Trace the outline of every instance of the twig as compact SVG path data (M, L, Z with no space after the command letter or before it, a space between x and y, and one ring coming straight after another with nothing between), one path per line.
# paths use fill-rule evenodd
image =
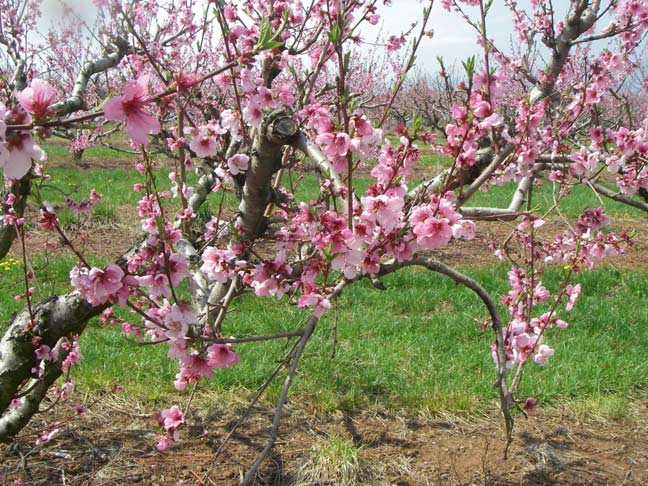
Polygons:
M304 329L304 332L297 344L288 373L284 382L279 400L276 406L270 434L265 447L258 456L256 460L241 482L242 486L248 486L254 478L260 465L275 444L280 424L283 408L285 404L290 386L292 385L299 362L306 345L314 330L316 324L320 318L313 315L308 321Z

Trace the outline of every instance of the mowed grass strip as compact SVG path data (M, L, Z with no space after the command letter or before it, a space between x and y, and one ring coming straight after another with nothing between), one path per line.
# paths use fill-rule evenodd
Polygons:
M323 411L338 410L351 411L370 406L413 412L479 413L493 408L497 396L493 389L494 369L489 350L492 332L479 326L488 314L473 293L444 277L424 270L408 269L384 278L388 291L378 291L363 281L349 288L319 324L304 357L292 393L296 399ZM521 396L535 395L545 407L568 402L584 411L624 417L628 397L645 393L648 386L645 364L648 351L648 270L622 272L610 267L577 275L585 290L574 311L560 316L569 322L568 330L550 329L545 337L557 353L546 367L528 364ZM117 328L101 326L95 319L81 339L83 360L73 374L83 390L104 391L116 385L124 386L126 395L142 400L184 400L187 396L173 391L172 381L178 369L177 362L166 359L167 345L141 346L128 341ZM242 360L235 367L217 371L213 379L204 381L200 387L226 397L234 393L245 398L259 387L287 350L286 340L237 345ZM244 295L233 304L224 328L225 335L244 336L294 330L308 315L286 301ZM0 303L2 322L7 322L11 313L22 306L12 299L19 280L19 266L11 265L9 270L0 269ZM506 291L506 267L485 267L463 270L482 283L494 296ZM48 278L65 281L70 261L50 261ZM546 286L555 288L563 274L557 270L547 273ZM281 378L269 388L267 399L277 399ZM120 310L121 315L139 323L139 318Z
M143 197L143 192L134 192L133 185L143 181L143 177L134 169L123 168L105 169L53 168L48 171L53 177L43 185L42 198L66 211L63 206L66 195L77 201L87 198L91 189L95 189L105 197L93 210L93 215L100 219L107 213L119 212L118 207L133 206ZM582 185L574 188L572 192L561 200L560 209L562 215L573 220L582 214L583 209L604 206L608 215L614 218L642 218L646 215L638 209L607 199L601 200L590 188ZM502 186L492 186L489 191L476 193L466 206L481 206L501 208L508 207L515 188L515 183L508 183ZM307 202L316 199L319 195L319 180L312 172L302 176L294 173L290 176L284 176L283 185L287 188L295 187L295 200ZM540 216L554 205L554 187L546 184L533 192L532 207ZM209 196L205 209L216 215L221 202L225 208L234 208L239 204L234 191L224 192ZM155 169L156 185L160 191L169 190L168 169ZM375 181L367 176L354 179L354 186L358 194L362 194ZM175 210L179 208L179 201L168 198L168 207ZM188 181L190 185L196 182L195 174L190 173ZM420 181L412 181L412 187Z

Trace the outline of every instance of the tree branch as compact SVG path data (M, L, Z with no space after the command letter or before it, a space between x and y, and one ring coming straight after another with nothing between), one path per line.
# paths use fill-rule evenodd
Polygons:
M111 304L93 306L84 300L77 291L57 296L33 305L34 320L33 324L28 312L24 311L15 317L0 342L0 442L7 441L27 423L37 408L39 402L49 387L62 373L60 366L49 366L43 384L33 388L25 398L25 403L15 411L9 408L14 397L24 382L32 377L32 370L36 365L36 347L32 341L32 337L40 337L39 345L44 344L54 348L62 338L81 333L85 328L87 321L91 318L98 315Z
M93 61L87 62L77 77L71 96L64 101L54 104L50 108L60 116L64 116L73 112L81 110L85 108L84 96L91 77L96 74L107 70L118 65L121 60L129 52L129 46L126 40L118 37L113 41L117 50L100 58Z

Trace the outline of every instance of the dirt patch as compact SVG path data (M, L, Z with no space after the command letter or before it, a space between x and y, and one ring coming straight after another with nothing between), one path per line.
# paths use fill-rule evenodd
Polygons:
M648 484L648 425L645 406L638 405L641 419L631 422L580 421L560 410L538 412L527 419L521 418L507 459L503 459L503 429L496 413L484 418L465 419L395 415L374 411L351 415L339 414L317 416L295 407L288 407L276 448L262 468L256 485L309 484L440 485L491 484L495 485L602 484ZM41 419L35 420L13 444L1 446L0 484L59 485L235 485L266 441L270 419L270 409L259 409L239 428L218 458L214 454L242 411L220 410L221 400L206 402L189 418L192 425L182 431L182 440L166 453L155 450L157 438L147 407L110 400L93 403L87 412L69 421L74 412L71 405L60 405L51 419L71 424L61 425L59 434L44 444L35 445L36 432L46 425ZM351 455L357 453L357 472L343 480L321 477L308 483L300 481L306 468L322 458L323 444L333 443L341 437Z
M85 254L98 255L111 260L115 259L127 252L140 237L139 221L132 206L121 206L116 209L117 220L109 223L93 222L70 228L67 233L77 248ZM518 223L477 221L477 231L476 238L472 240L453 240L449 246L429 253L440 260L452 266L481 266L492 265L497 262L490 243L502 243ZM612 231L635 230L634 245L628 248L626 254L607 258L603 261L603 265L614 266L619 268L632 269L648 266L648 234L645 230L647 222L637 219L615 219L610 228ZM27 248L30 256L42 254L46 251L51 255L65 255L73 257L73 253L66 248L58 248L60 241L56 234L35 227L28 233ZM562 221L550 220L539 231L538 237L550 239L567 227ZM273 240L259 240L256 244L262 254L269 254L273 244ZM21 251L19 242L15 241L10 254L16 258L20 258ZM35 215L35 208L30 207L27 216L34 221Z
M519 222L493 222L477 221L477 233L475 239L466 241L453 240L449 246L440 250L429 252L437 258L452 266L462 266L491 265L497 261L490 246L491 243L502 244L510 235ZM632 246L627 247L625 254L605 258L601 265L629 269L635 269L648 266L648 233L646 229L647 224L645 220L633 219L615 219L607 229L619 233L623 231L636 231ZM554 219L550 219L537 231L537 238L552 241L554 236L564 231L567 227L564 222Z
M126 154L123 156L85 156L79 160L68 157L62 157L52 156L48 158L47 166L51 168L73 168L87 170L100 170L125 169L133 169L135 164L138 160L138 154ZM174 160L165 156L161 158L154 158L157 167L166 168L174 166Z

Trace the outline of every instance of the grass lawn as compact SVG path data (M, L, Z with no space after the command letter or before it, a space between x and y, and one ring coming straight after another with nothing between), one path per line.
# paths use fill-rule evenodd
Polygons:
M490 330L481 331L479 323L487 314L475 295L444 277L421 270L409 269L383 279L389 290L381 292L362 282L350 288L321 322L309 345L292 394L317 409L350 411L373 405L395 410L461 413L478 413L492 407L496 396L492 386L495 371L489 354ZM551 330L546 337L557 353L546 368L532 364L527 367L523 393L537 397L544 406L568 402L587 411L623 417L628 396L640 394L648 388L645 360L648 352L648 269L629 272L606 268L577 275L585 290L573 312L562 316L571 325L566 330ZM144 400L179 399L171 386L178 365L166 358L167 345L139 346L128 342L118 330L93 322L81 340L83 360L74 373L81 389L100 391L122 384L129 396ZM218 371L213 380L205 381L201 387L226 395L254 393L287 349L284 341L241 345L236 348L242 359L236 367ZM243 296L234 305L223 330L226 335L242 336L292 330L302 322L307 314L286 302L251 296ZM20 273L19 265L9 265L9 270L0 269L0 317L3 323L21 306L11 297ZM506 267L463 269L497 296L506 290ZM65 282L70 261L58 260L50 262L45 280ZM558 285L560 270L547 274L547 286ZM280 379L269 388L268 399L278 397Z
M494 369L489 350L491 332L481 330L479 324L487 314L474 294L439 275L411 269L384 278L389 291L379 292L363 281L347 290L319 325L308 349L292 392L316 408L351 410L375 404L395 410L473 413L492 407L497 393L492 389ZM605 268L576 276L584 289L580 302L571 314L560 316L571 324L567 331L553 330L546 337L556 352L549 367L528 366L523 391L550 406L567 401L576 407L610 415L623 416L627 396L646 392L648 385L645 363L648 352L648 268L627 271ZM104 390L120 383L130 396L150 401L177 396L171 385L178 365L166 358L167 346L139 346L128 342L117 329L104 328L94 321L82 338L83 362L74 372L81 389ZM126 206L132 206L143 194L132 192L132 186L143 179L133 168L93 169L51 168L52 181L43 186L42 198L60 206L65 195L81 200L95 187L105 199L93 209L93 218L114 217ZM307 314L284 301L249 296L242 296L232 308L224 329L226 335L242 336L292 330L304 320ZM225 395L254 393L286 350L286 342L238 345L241 361L235 368L219 371L215 377L201 386ZM68 289L68 272L74 261L68 259L36 257L31 261L36 270L37 299ZM23 307L13 297L21 287L21 263L6 259L0 263L0 329L12 314ZM499 297L506 289L506 268L501 266L462 269ZM561 210L566 217L576 218L583 208L601 205L590 189L580 186L565 200ZM318 180L313 174L293 174L282 179L285 185L299 183L295 199L307 201L318 196ZM508 206L513 184L476 194L472 205ZM534 191L534 205L541 213L552 204L551 186ZM638 217L641 213L618 203L606 201L607 214L618 217ZM166 170L156 170L157 185L162 191L170 187ZM547 273L547 286L558 285L562 272L558 269ZM361 193L373 182L370 178L357 178L354 183ZM281 379L269 387L268 398L277 398ZM225 206L235 207L236 197L230 193L226 195ZM221 198L215 194L207 207L215 211ZM90 260L99 265L105 262L95 255ZM426 164L442 163L432 157Z
M91 188L95 188L105 197L93 210L93 215L101 221L116 218L121 206L134 206L144 193L135 193L132 188L135 183L142 182L142 177L136 170L127 168L101 169L52 168L48 171L53 177L43 185L42 198L53 204L63 206L64 197L68 195L75 200L80 200L88 197ZM561 213L566 217L574 219L587 207L601 207L601 201L591 189L582 185L574 188L571 194L563 198L561 205ZM295 196L296 201L307 201L317 198L319 193L319 183L317 177L312 174L301 175L294 173L283 177L282 184L286 187L296 187ZM515 183L509 183L502 186L491 187L488 192L477 192L467 205L472 206L508 207L512 195L515 189ZM643 217L644 213L634 208L605 198L603 202L608 215L619 218L632 218ZM553 186L545 184L542 188L534 190L532 205L538 214L542 214L553 205ZM155 172L157 185L160 191L169 190L168 170L158 168ZM354 178L354 186L358 194L364 193L374 179L367 177ZM221 201L221 194L215 194L209 200L206 208L215 213ZM238 203L234 192L227 192L224 197L224 207L235 207ZM74 215L64 207L61 217L63 221L74 220ZM169 207L178 209L179 201L169 199ZM195 175L189 174L189 184L195 184ZM414 180L411 187L420 181Z

